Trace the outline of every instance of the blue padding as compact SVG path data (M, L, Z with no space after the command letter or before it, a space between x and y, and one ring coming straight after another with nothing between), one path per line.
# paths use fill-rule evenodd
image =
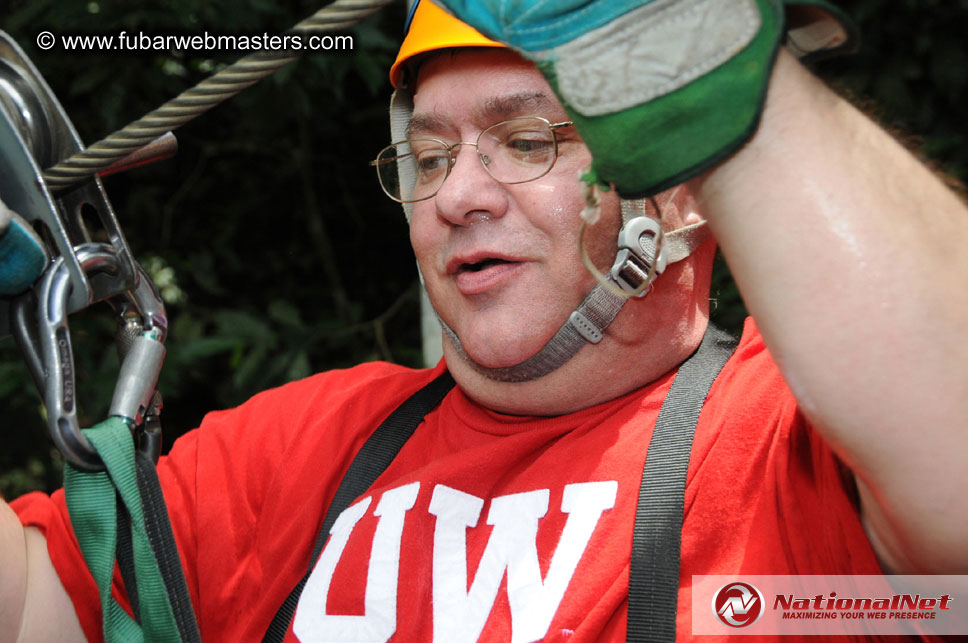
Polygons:
M14 295L23 292L35 282L43 272L47 263L47 254L43 244L24 219L8 210L11 219L5 232L0 233L0 296Z

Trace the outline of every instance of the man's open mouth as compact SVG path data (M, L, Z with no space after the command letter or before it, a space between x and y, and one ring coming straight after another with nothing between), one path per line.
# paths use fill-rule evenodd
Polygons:
M507 260L498 258L489 258L473 263L466 263L461 265L458 272L478 272L496 265L513 263Z

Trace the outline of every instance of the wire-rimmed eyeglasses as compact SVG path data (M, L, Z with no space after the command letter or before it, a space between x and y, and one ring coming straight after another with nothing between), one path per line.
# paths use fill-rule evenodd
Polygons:
M371 164L376 167L381 187L390 198L401 203L410 203L428 199L436 195L456 163L457 157L455 150L461 146L474 146L481 163L490 176L501 183L514 184L535 180L547 174L553 167L558 156L558 143L555 129L573 125L570 121L552 123L543 117L529 116L509 119L493 124L481 132L475 143L461 142L450 144L436 138L419 138L393 143L382 150Z

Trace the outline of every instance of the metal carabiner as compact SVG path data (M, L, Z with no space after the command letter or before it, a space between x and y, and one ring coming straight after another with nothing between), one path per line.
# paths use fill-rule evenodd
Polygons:
M51 436L64 458L76 467L87 470L103 470L103 462L82 433L76 415L76 392L72 348L67 319L71 281L69 267L60 256L44 274L37 286L37 321L41 329L37 336L40 347L38 354L44 370L44 398ZM144 423L146 414L150 414L156 384L165 352L163 342L167 333L167 322L162 301L147 275L139 267L137 287L123 295L119 308L123 319L131 329L137 325L137 333L122 362L122 366L109 414L125 419L133 431ZM116 273L120 267L115 249L105 244L85 244L76 249L76 255L86 274ZM138 440L140 450L156 461L161 441L149 437Z
M158 459L161 448L161 434L160 421L161 397L156 387L165 354L164 342L167 335L167 319L162 298L153 283L138 265L138 283L134 289L112 299L108 303L115 303L120 317L119 338L119 352L122 362L111 405L109 415L124 418L134 430L138 449L154 461Z

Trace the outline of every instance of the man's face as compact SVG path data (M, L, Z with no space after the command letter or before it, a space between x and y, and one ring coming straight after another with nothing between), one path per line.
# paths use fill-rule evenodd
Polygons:
M460 146L455 166L435 197L414 204L410 228L411 240L431 300L439 315L457 334L470 357L487 368L514 365L533 355L549 340L596 283L581 262L577 243L584 200L578 174L590 164L591 156L573 127L558 129L559 156L550 173L534 181L512 185L499 183L486 172L472 146ZM530 64L509 51L496 49L445 53L429 59L420 70L415 98L411 137L433 137L449 143L475 141L482 130L499 121L520 116L540 116L555 124L569 119L541 74ZM617 196L605 194L602 220L585 232L585 249L601 270L612 264L619 221Z

